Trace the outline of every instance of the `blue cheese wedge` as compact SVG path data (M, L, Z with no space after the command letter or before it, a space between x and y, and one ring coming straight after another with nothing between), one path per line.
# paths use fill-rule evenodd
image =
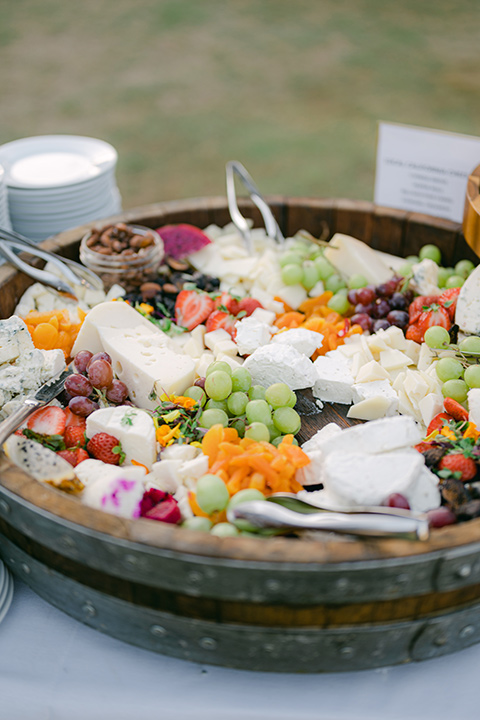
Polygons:
M0 321L0 364L14 362L20 357L22 353L33 350L34 346L25 323L20 317L14 315L9 318Z
M473 271L466 280L460 290L457 302L455 317L455 322L464 333L480 335L480 264Z

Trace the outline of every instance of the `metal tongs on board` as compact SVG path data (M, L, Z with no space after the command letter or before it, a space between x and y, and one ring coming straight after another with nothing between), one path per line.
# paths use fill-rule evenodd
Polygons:
M79 285L89 289L102 290L103 286L101 279L93 272L79 263L59 256L54 253L41 248L28 238L15 232L0 228L0 253L10 264L52 290L76 300L78 299L73 289L68 283ZM15 251L23 252L51 263L57 267L67 282L50 272L31 265L20 258Z
M237 505L227 511L227 519L234 524L241 520L257 530L271 530L280 532L297 531L319 531L378 538L396 538L408 540L426 541L429 536L429 524L426 514L397 508L383 507L367 507L345 508L335 510L312 504L289 493L277 493L261 501L250 501Z
M250 198L259 210L263 218L267 236L279 243L284 242L284 237L270 208L262 196L250 175L242 164L237 161L229 161L226 165L226 184L228 207L232 221L242 236L247 250L249 254L253 254L253 248L249 223L241 213L238 207L235 183L235 174L239 177L248 192Z

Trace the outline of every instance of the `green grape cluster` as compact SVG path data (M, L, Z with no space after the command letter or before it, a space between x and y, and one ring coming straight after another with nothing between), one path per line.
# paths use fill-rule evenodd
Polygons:
M281 256L279 262L281 269L281 280L287 286L300 284L309 292L321 281L325 290L331 291L333 295L328 304L331 309L341 314L345 314L352 308L347 297L348 290L361 288L367 286L367 280L364 276L359 274L352 276L347 284L323 253L323 249L312 243L297 241L288 248Z
M266 388L253 384L250 372L241 366L233 370L227 362L215 361L207 368L204 387L192 386L183 393L199 402L203 410L199 420L199 427L207 429L216 424L235 428L240 437L248 437L256 441L264 441L278 444L285 434L296 434L301 428L301 419L294 407L296 403L296 394L284 383L275 383Z
M454 267L445 267L441 265L442 258L440 249L436 245L430 244L426 244L420 250L418 256L408 256L403 267L399 271L401 275L406 277L411 274L413 265L424 259L429 258L438 264L438 277L437 281L438 287L448 289L462 286L466 279L474 269L475 265L469 260L465 259L458 261Z
M224 481L219 477L213 474L206 474L197 480L196 491L196 501L201 510L210 515L235 507L244 502L259 501L265 501L265 496L258 490L251 488L241 490L231 497ZM239 519L233 524L229 522L222 522L214 524L210 518L194 516L186 519L181 525L186 528L203 532L208 532L219 537L232 537L245 534L257 534L259 530L246 521Z
M458 346L450 343L450 337L448 332L444 327L433 326L425 332L425 343L433 350L453 350L455 355L440 357L436 364L436 372L439 379L442 383L442 393L444 397L449 397L461 403L467 400L468 389L480 387L480 365L478 361L480 354L480 336L470 336L461 340Z

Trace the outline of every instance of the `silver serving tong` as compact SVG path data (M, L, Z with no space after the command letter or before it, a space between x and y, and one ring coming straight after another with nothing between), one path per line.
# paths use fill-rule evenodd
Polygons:
M241 234L248 252L252 255L253 249L249 224L238 208L237 198L235 184L235 174L239 177L243 183L252 201L259 210L264 220L267 236L279 243L284 242L284 237L270 208L262 196L250 175L242 164L237 161L230 161L226 163L226 182L227 198L230 215L233 223Z
M293 510L273 502L259 501L240 503L227 511L227 519L234 524L237 520L245 521L256 529L273 529L281 531L295 530L333 532L343 534L382 538L396 538L426 541L429 536L429 524L426 515L402 511L403 514L386 512L362 512L363 508L359 508L357 512L341 512L325 511L318 508L306 511Z
M18 250L42 259L55 265L70 283L98 290L103 289L103 284L100 278L90 270L82 265L70 259L61 257L49 251L43 249L27 238L15 232L0 228L0 252L4 258L18 269L49 288L54 290L75 300L78 299L72 287L54 274L31 265L22 260L13 250Z

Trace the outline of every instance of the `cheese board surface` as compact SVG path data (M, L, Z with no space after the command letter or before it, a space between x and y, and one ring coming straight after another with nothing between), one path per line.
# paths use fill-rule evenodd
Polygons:
M47 599L84 622L113 635L160 652L198 661L265 670L318 672L364 668L421 659L457 649L477 641L480 589L479 520L434 531L427 543L392 540L356 540L333 538L218 538L143 520L124 520L84 506L74 499L29 478L3 458L0 467L0 528L4 561ZM302 228L317 236L339 232L350 234L383 251L404 257L430 241L439 246L449 264L466 257L476 260L455 223L353 201L272 197L267 200L286 236ZM133 210L112 219L154 228L167 223L188 222L203 228L213 222L221 226L229 221L227 202L222 197L159 204ZM346 406L326 403L321 410L308 390L299 394L302 428L300 440L305 440L328 421L347 427ZM8 318L30 280L5 266L0 269L0 315ZM91 225L66 232L45 242L47 248L76 260L81 239ZM246 202L241 208L259 223L258 212ZM447 630L447 641L439 644L438 637Z

